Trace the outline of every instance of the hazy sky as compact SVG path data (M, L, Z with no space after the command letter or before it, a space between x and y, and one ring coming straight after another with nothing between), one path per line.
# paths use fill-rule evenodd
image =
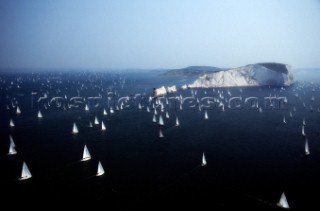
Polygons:
M312 67L320 67L320 0L314 0L139 0L103 0L99 1L91 0L0 0L0 68L142 68L177 68L193 65L206 65L222 67L236 67L251 63L272 61L290 64L295 68Z

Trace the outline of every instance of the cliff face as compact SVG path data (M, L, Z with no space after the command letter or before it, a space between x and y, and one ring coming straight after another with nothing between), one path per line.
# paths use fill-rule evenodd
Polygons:
M192 88L195 87L202 87L206 88L213 87L225 87L248 86L263 86L267 85L278 86L288 86L294 83L293 76L291 72L291 66L285 64L275 63L259 63L257 64L252 64L241 67L236 68L203 75L201 76L191 84L188 86Z

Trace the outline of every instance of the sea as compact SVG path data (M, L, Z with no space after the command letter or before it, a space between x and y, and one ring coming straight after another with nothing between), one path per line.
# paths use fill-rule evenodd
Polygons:
M2 193L0 199L4 203L11 202L33 207L45 202L46 206L63 204L83 206L100 207L110 210L142 210L185 209L190 208L216 210L241 210L245 209L264 210L282 210L277 205L283 192L291 209L298 210L307 210L318 206L318 192L320 184L320 76L317 71L301 70L296 72L294 85L287 87L246 87L181 89L182 85L191 83L195 78L164 77L160 74L164 71L130 70L120 71L0 71L0 188ZM153 97L153 90L162 86L168 87L173 85L177 86L177 92L161 97ZM32 175L30 179L20 180L23 162L26 163ZM17 154L9 155L10 135L14 141ZM81 161L85 145L91 154L91 160ZM104 175L96 176L99 160L105 171ZM73 123L78 127L78 134L72 134ZM306 141L308 143L310 154L306 156L305 149ZM201 166L203 154L208 162L205 166ZM159 125L158 121L160 116L164 119L164 125ZM305 136L302 135L303 120L305 120ZM105 124L106 130L101 130L101 120ZM40 110L44 118L36 117ZM14 123L14 127L8 126L11 119ZM99 122L98 126L93 123L96 117ZM203 118L206 111L209 119ZM176 117L180 124L176 127ZM21 112L17 115L17 106ZM160 130L164 137L159 137ZM84 110L87 104L89 111ZM105 109L108 115L102 114ZM153 122L154 115L157 122Z

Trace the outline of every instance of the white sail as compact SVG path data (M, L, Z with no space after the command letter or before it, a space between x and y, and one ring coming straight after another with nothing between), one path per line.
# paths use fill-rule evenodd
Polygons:
M150 110L148 106L147 107L147 112L150 112Z
M289 209L289 206L285 195L284 192L283 192L279 201L277 204L278 206L284 208Z
M104 174L105 172L103 167L100 161L99 162L97 171L96 176L100 176Z
M39 118L43 118L43 116L40 110L39 109L37 116Z
M302 136L306 136L304 128L304 124L302 127Z
M10 125L10 127L14 127L15 125L12 119L10 119L9 127Z
M73 127L72 132L73 134L77 134L79 132L76 124L74 123L73 122Z
M107 115L107 111L104 109L103 111L103 115Z
M89 127L93 127L91 120L89 123Z
M224 112L225 111L224 104L222 107L222 111Z
M180 125L178 117L176 117L176 122L175 126L179 126Z
M12 155L17 154L17 152L15 148L15 145L12 139L11 140L11 135L10 138L10 143L8 155Z
M164 136L161 129L159 131L159 138L164 138Z
M17 106L16 113L17 114L21 114L21 110L20 110L19 106Z
M158 125L159 124L160 125L164 125L164 122L162 116L160 114L159 119Z
M154 114L152 122L153 121L155 124L157 122L156 118L156 114L155 116Z
M99 123L99 121L96 115L95 117L94 124L98 125Z
M208 114L206 109L204 116L204 119L209 119Z
M203 166L207 165L207 161L206 160L204 152L202 158L202 162L201 166Z
M305 126L306 126L306 122L304 117L302 124Z
M10 140L10 146L11 144L14 148L15 146L15 144L13 139L11 135L9 136Z
M26 163L24 161L23 163L21 177L20 176L19 180L25 180L31 178L32 176Z
M113 114L114 112L113 108L111 106L110 108L110 113Z
M157 110L155 109L154 111L154 115L157 115Z
M101 130L104 130L102 131L106 130L106 127L103 121L102 122L101 126Z
M166 112L166 118L169 119L170 117L168 112Z
M284 115L283 119L283 123L286 124L286 120Z
M86 161L91 159L91 156L87 147L85 146L87 145L84 146L83 157L81 161Z
M85 111L89 111L89 108L87 104L85 106Z
M305 144L305 155L309 155L310 154L308 142L308 139L306 139Z

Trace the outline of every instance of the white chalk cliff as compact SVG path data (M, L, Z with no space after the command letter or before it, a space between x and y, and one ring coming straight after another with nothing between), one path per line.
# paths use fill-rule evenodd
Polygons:
M256 64L250 64L245 66L232 69L218 71L213 73L205 74L201 76L191 84L188 86L191 88L204 87L202 88L217 87L226 87L249 86L263 86L267 85L278 86L288 86L294 83L293 76L291 72L291 66L289 65L277 63L260 63Z

